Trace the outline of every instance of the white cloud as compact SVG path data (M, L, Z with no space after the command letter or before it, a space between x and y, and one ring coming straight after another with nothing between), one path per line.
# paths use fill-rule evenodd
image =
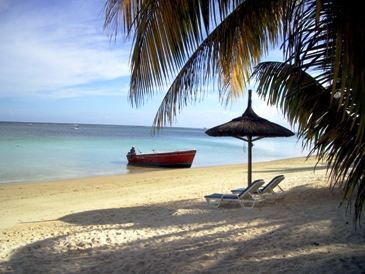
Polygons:
M98 15L103 5L103 1L63 1L57 4L42 1L41 5L35 0L6 6L2 1L0 5L0 34L3 41L0 45L0 61L2 65L0 69L0 96L35 95L39 92L53 91L57 97L57 91L62 88L104 80L108 80L129 74L129 50L124 52L121 44L110 43L108 38L102 30L103 19ZM74 96L77 96L78 89L74 89Z

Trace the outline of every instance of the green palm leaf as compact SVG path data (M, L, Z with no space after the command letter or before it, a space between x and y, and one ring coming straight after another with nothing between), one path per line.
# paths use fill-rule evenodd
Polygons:
M107 14L106 25L116 27L117 17L122 13L127 34L134 28L134 47L131 58L131 68L130 101L137 106L144 103L144 99L153 95L156 90L162 90L166 85L170 87L164 100L165 104L159 110L165 117L158 115L155 125L162 126L167 122L171 122L174 115L168 118L170 110L180 110L186 103L197 99L197 94L205 92L204 85L216 83L223 97L234 98L240 95L250 75L252 66L258 63L262 55L268 51L269 45L277 42L281 27L280 17L282 9L281 1L256 0L236 1L168 1L147 1L108 1L105 9ZM213 27L214 31L209 32L209 26Z

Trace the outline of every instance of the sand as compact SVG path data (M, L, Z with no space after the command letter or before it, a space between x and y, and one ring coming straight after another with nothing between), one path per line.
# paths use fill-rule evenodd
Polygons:
M218 209L209 208L203 196L213 193L228 193L232 189L246 186L247 165L240 165L157 171L147 173L40 183L6 185L0 187L0 273L365 273L365 228L354 230L353 216L347 207L347 202L339 208L342 193L338 188L330 189L326 174L326 167L320 164L314 173L315 159L297 158L263 163L254 163L253 179L263 179L267 182L276 175L284 174L286 178L280 185L287 193L285 199L244 211L238 204L225 203Z

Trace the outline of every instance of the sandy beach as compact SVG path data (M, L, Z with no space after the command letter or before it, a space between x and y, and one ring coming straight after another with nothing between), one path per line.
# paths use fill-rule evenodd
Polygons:
M340 207L341 195L340 188L331 189L326 174L326 166L319 164L314 172L315 159L295 158L284 160L253 164L253 179L263 179L267 182L277 175L284 174L286 179L279 184L286 192L285 199L247 210L242 209L239 204L226 203L216 209L208 207L203 195L214 193L229 193L231 189L247 186L247 165L240 165L157 171L147 173L40 183L6 185L0 186L0 273L365 273L365 221L361 221L363 228L354 229L352 212L347 206L347 202Z

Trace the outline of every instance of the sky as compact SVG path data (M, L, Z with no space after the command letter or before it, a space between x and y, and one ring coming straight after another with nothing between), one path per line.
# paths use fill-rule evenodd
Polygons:
M106 0L75 0L55 1L33 0L22 1L18 0L0 0L0 75L0 121L25 122L73 123L152 126L154 118L164 95L164 90L137 109L128 102L128 91L130 75L129 62L131 44L120 35L116 41L110 39L103 27L103 7ZM217 92L211 91L203 101L185 107L172 125L176 127L209 128L229 121L241 115L247 107L247 94L242 99L227 106L221 104ZM252 105L255 112L261 117L290 128L282 113L274 107L270 107L253 92ZM264 60L282 61L281 52L273 49Z

